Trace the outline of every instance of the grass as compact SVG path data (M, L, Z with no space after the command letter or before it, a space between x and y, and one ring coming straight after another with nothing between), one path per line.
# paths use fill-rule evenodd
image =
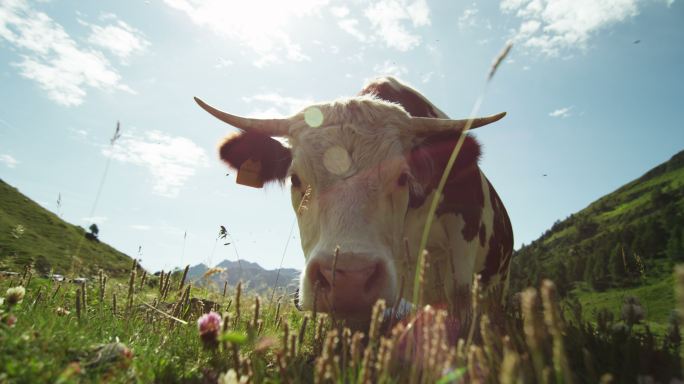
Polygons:
M613 289L602 292L598 292L579 289L574 290L573 292L581 304L586 316L594 321L595 317L594 314L603 309L608 310L614 314L615 318L620 318L620 314L624 299L629 296L638 298L646 312L646 323L655 334L664 335L667 330L669 320L675 305L674 291L672 288L674 285L674 278L671 276L651 282L646 285L630 288Z
M557 232L555 232L550 236L549 237L544 239L543 241L545 245L548 245L559 239L570 236L575 236L577 232L577 229L573 226L571 226Z
M650 376L660 381L679 376L679 344L664 345L645 329L600 331L589 322L571 322L559 307L553 284L546 280L539 291L531 288L523 293L521 305L511 305L504 310L484 292L475 292L470 312L452 314L427 307L400 321L393 320L378 302L369 329L352 330L322 314L299 312L288 299L270 303L242 293L223 296L220 292L181 286L181 273L171 276L167 301L162 301L164 288L144 286L140 289L142 276L134 274L131 308L124 305L131 283L124 278L107 280L101 303L99 281L86 285L85 306L78 287L70 284L59 285L37 277L31 279L22 304L10 308L6 299L0 314L0 382L176 382L193 383L216 382L223 374L235 375L254 383L343 382L407 382L426 383L469 382L537 382L548 383L597 382L607 373L618 382L636 381L637 376ZM222 323L219 328L204 328L205 335L200 337L196 320L202 313L189 305L189 297L202 297L220 304ZM0 295L11 285L26 284L28 278L0 279ZM115 314L111 305L114 293L119 300ZM673 280L669 279L662 287L672 292ZM632 359L641 363L625 367L624 359ZM17 317L14 326L7 325L10 316ZM159 309L153 311L143 302Z
M14 188L0 180L0 269L21 269L25 264L33 263L45 273L52 268L54 273L79 275L92 276L101 268L111 275L118 276L125 275L131 260L128 256L104 243L85 239L85 232L83 228L67 223L57 216L23 195ZM77 258L73 257L80 242L81 248Z

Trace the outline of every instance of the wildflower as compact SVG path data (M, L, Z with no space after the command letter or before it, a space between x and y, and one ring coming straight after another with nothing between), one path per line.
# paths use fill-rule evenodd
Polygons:
M25 294L25 288L21 286L16 286L18 287L13 287L8 289L6 293L6 298L7 302L10 307L17 304L21 303L23 301Z
M221 374L218 379L217 384L235 384L246 383L247 381L247 376L242 376L239 380L237 374L235 370L234 369L230 369L225 373Z
M215 312L211 312L200 317L198 321L198 327L201 339L205 346L210 347L215 347L217 344L218 333L221 328L221 319L220 315Z
M17 318L12 314L10 314L4 319L6 324L11 328L12 327L16 324Z
M70 311L62 307L58 307L57 309L56 307L56 314L60 316L66 316L70 314Z

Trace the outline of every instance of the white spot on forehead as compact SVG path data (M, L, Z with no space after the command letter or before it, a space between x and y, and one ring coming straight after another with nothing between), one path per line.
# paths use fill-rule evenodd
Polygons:
M324 117L322 112L319 108L315 107L309 107L304 112L304 119L308 126L313 127L311 128L316 128L322 125L324 120Z
M323 156L323 163L326 169L330 172L336 175L342 175L348 172L351 166L351 159L347 150L339 145L334 145L336 146L332 146L326 150Z

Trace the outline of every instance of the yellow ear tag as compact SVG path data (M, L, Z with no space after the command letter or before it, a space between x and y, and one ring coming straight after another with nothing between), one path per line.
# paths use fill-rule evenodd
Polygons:
M264 182L260 176L261 170L261 165L260 161L253 161L252 159L248 159L239 168L236 180L238 184L244 185L256 188L263 188Z

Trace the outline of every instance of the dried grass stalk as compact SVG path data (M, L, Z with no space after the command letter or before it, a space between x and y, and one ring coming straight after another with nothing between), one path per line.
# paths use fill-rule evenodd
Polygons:
M555 286L553 282L549 280L543 280L541 288L541 292L544 309L544 319L547 327L552 337L553 351L553 363L556 376L556 382L563 382L569 384L574 382L565 352L563 340L563 323L561 313L558 304L557 294Z
M240 307L241 307L240 303L242 287L242 283L240 280L236 288L235 310L236 312L236 316L235 323L236 321L236 326L239 324L241 315L240 312Z
M254 311L253 319L252 323L252 327L256 329L258 324L259 318L260 312L259 314L260 308L260 301L259 296L255 296Z
M187 274L189 270L189 263L185 268L179 285L178 290L180 293L183 290L186 278L187 278Z
M75 302L77 311L77 318L80 322L81 318L81 309L82 311L81 304L82 296L79 288L76 292Z

